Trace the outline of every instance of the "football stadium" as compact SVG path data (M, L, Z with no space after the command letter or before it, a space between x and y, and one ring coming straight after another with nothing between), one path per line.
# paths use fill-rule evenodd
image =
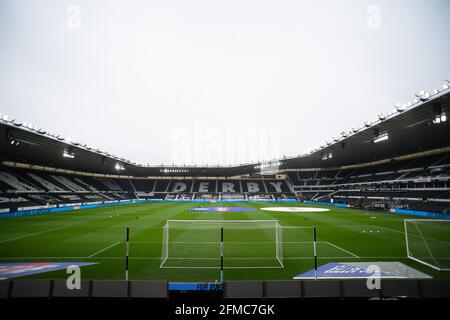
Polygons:
M36 93L44 87L23 85L22 92L5 81L0 96L6 108L0 112L0 298L1 302L54 301L143 301L176 304L170 315L190 315L194 310L178 309L178 301L227 301L230 305L243 301L289 301L295 304L305 300L368 301L424 301L450 298L450 119L450 79L437 79L438 87L415 91L415 84L408 90L409 98L388 107L367 102L368 109L378 116L348 129L346 120L360 121L348 111L329 114L337 120L321 124L327 116L313 110L330 98L316 95L296 113L256 111L251 118L241 119L238 113L229 115L225 107L201 114L178 101L178 107L161 111L142 107L139 112L130 105L142 103L138 98L115 87L124 97L104 92L84 77L79 91L58 80L44 86L48 91ZM282 130L304 130L292 126L290 121L295 117L312 124L302 134L281 138L273 134L258 136L257 143L282 140L280 145L301 146L320 139L322 131L334 132L334 137L305 152L289 157L276 152L268 158L230 163L228 159L213 165L205 150L212 146L223 155L231 152L226 143L213 134L196 145L183 141L173 163L167 160L158 165L155 159L166 159L161 148L175 150L170 135L180 125L195 130L198 123L212 123L223 130L229 126L240 140L247 139L231 123L243 120L255 128L268 119ZM80 21L92 32L90 5L67 6L68 32L85 32ZM114 53L95 47L110 73L112 87L123 69L107 64L123 54L137 76L133 60L142 56L125 47ZM42 70L53 75L70 71L48 67L54 63L46 61L37 67L40 80ZM340 104L361 105L359 101L337 99L322 110L330 110ZM21 18L27 10L10 4L4 10ZM121 118L117 120L113 109L99 107L115 100L120 107ZM47 107L60 94L70 107ZM98 147L80 141L73 133L104 143ZM153 83L152 94L173 97L158 84ZM203 94L218 102L222 94L204 88ZM1 62L11 74L24 72L19 66ZM48 128L33 125L45 112ZM82 116L73 118L79 103L87 105ZM201 158L201 164L188 164L193 155ZM220 86L219 82L202 79L204 85ZM248 314L244 308L231 310L234 315ZM31 74L14 79L21 86ZM114 17L116 8L97 17ZM86 67L84 76L93 76L97 71ZM245 154L248 148L234 148L234 154ZM98 102L102 96L111 94L115 99ZM372 88L347 95L366 95ZM74 20L81 11L89 19ZM213 49L201 47L209 58ZM148 126L139 121L151 117ZM128 160L134 155L143 161ZM173 30L163 36L171 39ZM184 91L174 83L173 90ZM130 29L137 27L127 19ZM375 9L369 6L366 15ZM152 65L147 71L159 69ZM20 107L23 102L32 106ZM309 95L300 89L300 95Z
M183 283L201 283L220 284L233 281L364 279L368 277L364 266L381 264L381 279L450 280L450 214L449 172L450 168L450 127L446 117L450 110L450 89L445 83L442 90L420 93L412 106L400 106L395 112L352 131L308 155L265 163L228 167L144 167L53 135L2 115L1 136L2 164L0 177L1 197L1 228L0 251L3 279L67 279L67 265L82 265L83 280L152 280L183 287Z

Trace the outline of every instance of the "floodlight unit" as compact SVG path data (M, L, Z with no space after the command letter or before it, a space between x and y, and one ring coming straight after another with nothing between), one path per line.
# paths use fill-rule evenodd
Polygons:
M120 163L116 163L115 168L116 170L120 171L124 171L125 169L125 165Z
M13 134L13 130L8 128L5 131L5 139L8 143L12 145L17 146L20 144L20 141L19 141L15 138Z
M66 148L63 152L63 156L64 158L68 158L72 159L75 158L75 154L73 150L73 147L70 147Z

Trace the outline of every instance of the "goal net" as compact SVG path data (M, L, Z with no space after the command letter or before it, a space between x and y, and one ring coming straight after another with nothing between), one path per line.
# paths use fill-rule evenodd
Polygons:
M404 222L407 256L412 259L418 262L440 271L450 271L450 220L415 219L405 219Z
M163 239L162 243L161 268L219 268L221 264L221 256L223 251L223 268L283 268L282 235L282 228L276 220L168 220L163 228ZM223 246L221 239L221 231L223 227Z

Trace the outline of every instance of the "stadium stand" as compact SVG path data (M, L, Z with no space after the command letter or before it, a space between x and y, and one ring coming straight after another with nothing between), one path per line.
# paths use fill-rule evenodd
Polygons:
M154 200L180 200L184 201L197 200L251 200L249 201L295 199L295 195L290 190L287 180L268 180L264 179L242 180L202 180L186 179L182 180L164 179L124 178L120 179L110 178L96 178L85 175L54 174L46 171L32 171L2 166L0 172L1 208L11 211L19 211L31 208L38 208L54 206L62 207L92 203L106 203L114 201L139 199ZM15 195L20 193L20 197Z
M388 209L397 208L401 202L401 208L449 213L450 201L450 174L449 153L444 153L398 161L392 160L384 164L349 169L343 168L339 169L321 170L310 172L306 175L293 173L289 173L290 180L297 182L294 186L297 193L306 199L311 200L330 201L351 204L356 207Z
M446 119L450 111L450 90L448 86L442 90L435 90L423 98L419 95L411 104L347 132L305 155L277 160L275 164L270 162L225 167L191 166L144 166L76 142L69 141L40 129L4 117L0 118L0 212L12 212L33 208L71 206L93 203L107 203L140 200L176 200L183 201L200 200L219 201L306 200L347 203L355 207L386 210L398 208L445 213L450 212L450 122ZM388 139L377 141L380 132L388 135ZM276 166L276 170L269 173L261 169Z
M344 166L337 168L319 168L315 170L287 172L287 179L272 180L262 177L258 178L229 180L221 178L205 180L187 179L180 180L168 179L146 179L138 177L122 178L98 178L86 174L82 175L57 174L45 171L33 171L4 166L0 167L1 208L11 211L42 206L56 206L79 205L85 203L116 201L128 199L181 200L247 200L251 201L300 199L339 202L350 204L355 207L379 209L403 208L418 210L433 210L437 212L448 213L450 204L450 153L440 153L431 155L400 160L388 159L382 164L369 165L363 164L349 168Z

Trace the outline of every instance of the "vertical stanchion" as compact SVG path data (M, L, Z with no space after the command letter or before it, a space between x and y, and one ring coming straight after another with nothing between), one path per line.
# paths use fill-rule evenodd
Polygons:
M125 266L125 280L128 281L128 274L129 256L129 227L127 227L126 232L126 249Z
M221 228L221 237L220 248L221 260L221 264L220 269L221 267L220 274L220 283L223 283L224 278L223 275L223 257L224 253L223 242L223 237L224 231L222 226Z
M316 230L316 226L314 226L313 229L313 238L314 256L314 262L315 278L317 281L317 243Z

